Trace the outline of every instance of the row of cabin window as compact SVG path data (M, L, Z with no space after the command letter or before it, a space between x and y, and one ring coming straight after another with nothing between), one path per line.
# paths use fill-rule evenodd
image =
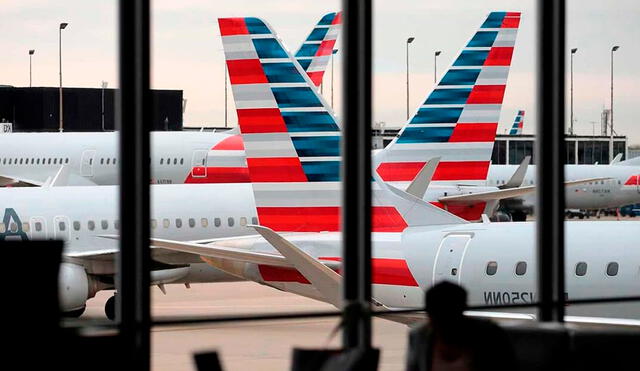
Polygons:
M87 229L91 231L96 230L96 222L90 219L87 223ZM36 232L40 232L43 230L43 226L41 222L35 222L33 226ZM109 221L101 219L100 224L101 229L106 230L109 228ZM209 226L209 218L200 218L200 225L204 228ZM213 225L216 227L222 227L222 219L217 217L213 219ZM195 218L188 218L187 223L190 228L194 228L197 224ZM58 230L62 231L66 231L66 223L63 221L58 221ZM171 224L170 219L162 219L162 228L169 228ZM81 228L81 222L77 221L72 222L74 231L79 231ZM18 225L15 223L10 223L9 230L14 233L18 231ZM175 218L175 226L178 228L182 228L183 222L181 218ZM30 224L27 222L22 224L22 231L26 232L30 232ZM235 218L229 217L227 220L227 225L232 228L235 224ZM243 226L247 225L247 217L239 217L239 224ZM152 229L156 229L158 226L158 221L155 219L151 219L151 225ZM0 233L4 233L6 231L6 227L4 223L0 223ZM120 225L117 219L113 224L114 228L118 230ZM257 217L251 217L252 224L258 224Z
M184 163L184 159L182 158L179 159L179 161L178 160L177 158L173 158L173 165L177 165L178 163L178 161L180 165L183 165ZM171 165L171 158L167 158L166 160L166 165ZM164 163L164 158L161 158L160 161L160 165L163 165L165 162Z
M3 165L45 165L52 165L50 164L56 165L60 164L61 165L69 163L69 158L41 158L43 159L37 158L5 158L1 160Z
M606 183L613 183L617 182L618 185L621 185L621 180L610 179L608 180L593 181L586 184L591 185L599 185L597 184L604 185L606 181ZM506 180L496 180L495 183L497 185L502 185L506 184ZM532 185L534 184L533 180L529 180L529 184ZM490 180L489 183L494 183L494 182ZM526 179L523 183L523 184L526 183Z
M615 276L618 274L619 266L618 262L608 262L606 270L606 274L609 276ZM586 275L588 266L586 262L578 262L575 267L575 275L581 277ZM496 261L491 261L487 263L486 272L487 275L492 276L497 273L498 265ZM527 263L523 261L516 263L515 273L519 276L526 274L527 268Z
M117 162L116 158L110 159L112 158L100 158L100 165L105 165L106 162L106 165L116 165L117 163ZM93 165L93 158L89 159L89 165Z

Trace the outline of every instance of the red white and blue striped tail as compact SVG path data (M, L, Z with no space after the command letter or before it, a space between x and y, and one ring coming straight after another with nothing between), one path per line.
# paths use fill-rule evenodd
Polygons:
M254 193L260 224L276 231L299 231L310 232L339 230L340 202L340 131L333 113L298 62L287 50L268 24L259 18L219 18L221 35L241 132L247 158L247 166Z
M323 16L319 21L295 54L295 58L305 71L315 86L319 86L322 82L324 74L330 59L336 48L336 43L341 27L341 12L331 12Z
M513 125L509 133L509 135L518 135L522 134L523 126L525 111L523 110L519 110L516 115Z
M432 179L435 183L439 181L471 184L485 180L487 175L517 33L520 21L520 12L492 12L462 50L439 82L392 142L376 157L377 171L385 181L410 182L424 165L427 158L442 157Z

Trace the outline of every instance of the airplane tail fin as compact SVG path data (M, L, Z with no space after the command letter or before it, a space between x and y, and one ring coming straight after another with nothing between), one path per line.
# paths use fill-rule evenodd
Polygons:
M469 183L486 179L490 161L520 19L520 12L492 12L462 50L436 86L395 138L375 160L379 164L377 171L385 181L411 181L429 158L442 157L433 177L433 181L457 181Z
M341 27L341 12L331 12L323 16L319 21L295 54L295 58L305 71L316 87L322 83L323 76L330 59L335 50L335 46Z
M277 231L301 231L310 232L339 230L340 202L340 130L331 109L318 93L309 77L267 23L260 18L221 18L219 22L229 75L237 111L239 126L244 144L250 180L253 184L255 201L260 224Z
M509 133L509 135L518 135L522 134L523 126L525 111L523 110L519 110L516 115L514 121L513 125Z

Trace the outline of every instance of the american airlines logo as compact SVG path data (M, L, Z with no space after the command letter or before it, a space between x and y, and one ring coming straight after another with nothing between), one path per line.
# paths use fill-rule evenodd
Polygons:
M23 230L21 221L17 214L13 208L6 208L4 214L3 220L3 224L4 228L0 234L0 241L11 240L15 240L19 239L23 241L28 241L28 236Z

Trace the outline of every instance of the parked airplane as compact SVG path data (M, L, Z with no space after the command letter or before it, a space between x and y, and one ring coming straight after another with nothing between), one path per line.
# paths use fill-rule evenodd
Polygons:
M565 177L569 182L592 177L596 174L602 179L594 179L586 183L568 186L566 190L566 209L597 209L616 208L640 202L640 166L594 165L565 165ZM528 194L501 201L502 207L510 212L514 221L522 221L526 219L526 214L531 212L535 203L535 194ZM490 167L486 185L499 186L506 183L517 169L518 165L499 165ZM536 185L536 165L530 165L526 170L522 185Z
M54 176L63 165L69 168L68 185L119 185L119 167L118 133L114 132L101 133L15 133L0 137L0 186L41 186L49 178ZM153 184L212 183L243 183L249 181L241 138L232 132L221 133L201 132L152 132L151 136L152 150L151 171ZM316 86L321 82L341 27L341 12L329 12L320 19L296 53L296 58ZM259 32L260 25L249 19L242 32ZM274 64L273 76L283 72Z
M283 126L277 133L269 132L273 126L241 121L241 131L244 139L250 176L263 176L267 183L252 183L260 226L252 226L262 237L230 238L205 244L155 239L151 243L157 248L198 255L211 265L232 275L294 293L325 301L341 308L340 245L339 219L340 189L325 153L309 153L308 158L298 160L294 149L299 148L301 138L320 138L319 132L300 136ZM536 301L535 223L469 223L385 182L377 175L372 200L373 260L373 303L388 308L422 308L424 290L440 280L451 280L466 286L470 293L470 304L532 303ZM639 295L640 252L635 250L635 232L640 224L631 222L567 222L567 296L569 300L594 297L607 298ZM584 320L588 317L609 317L640 319L640 303L626 303L603 306L569 306L568 311L574 320ZM483 29L499 29L512 24L520 13L492 12L483 25ZM268 110L249 106L248 92L257 86L234 86L234 95L246 104L246 109ZM250 36L223 36L225 48L231 43L235 47L254 41ZM428 168L424 164L416 178L420 184ZM220 19L221 28L233 25L228 19ZM261 100L269 108L273 102ZM267 64L269 56L260 56ZM610 241L605 250L602 241ZM334 137L334 130L327 137Z
M516 115L513 125L509 133L509 135L518 135L522 134L523 128L524 119L525 111L523 110L519 110Z

